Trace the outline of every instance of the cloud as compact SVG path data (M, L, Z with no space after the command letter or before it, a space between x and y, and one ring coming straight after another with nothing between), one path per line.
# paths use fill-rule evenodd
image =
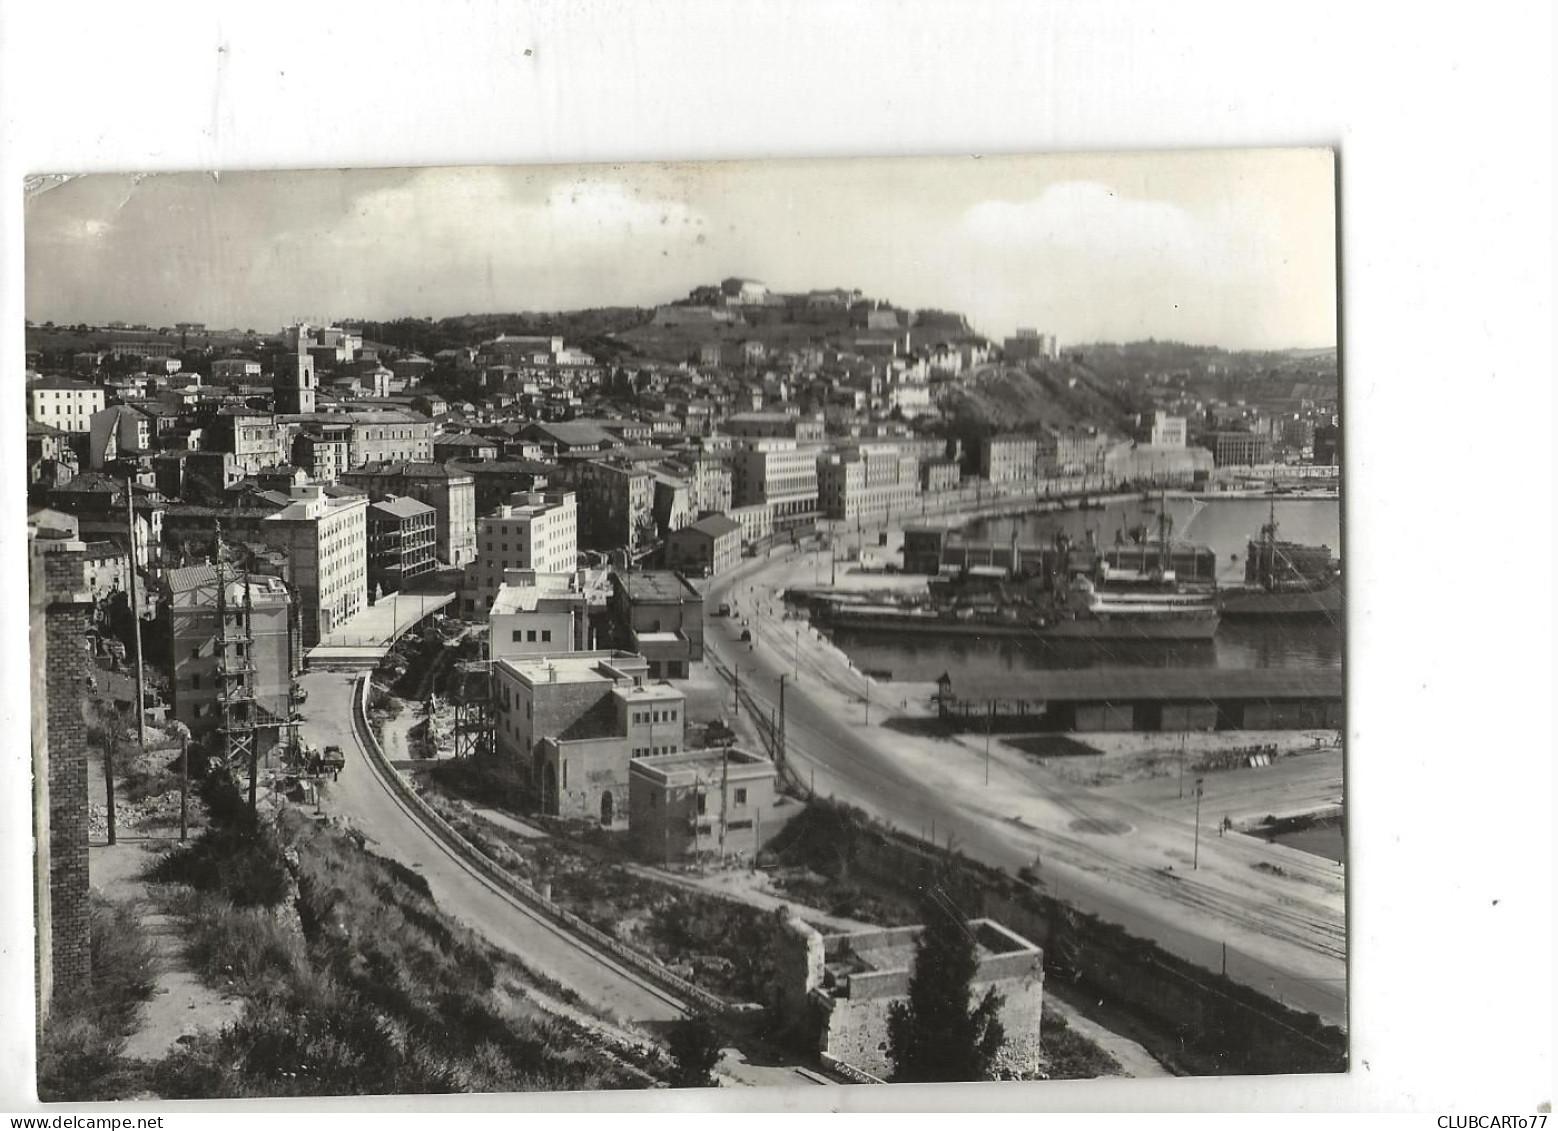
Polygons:
M1070 181L1053 185L1037 198L1023 201L986 200L967 209L960 224L964 234L977 245L1009 255L1032 257L1051 253L1066 260L1085 255L1097 270L1134 263L1139 268L1214 271L1231 266L1228 233L1221 227L1170 203L1124 196L1107 184L1090 181Z

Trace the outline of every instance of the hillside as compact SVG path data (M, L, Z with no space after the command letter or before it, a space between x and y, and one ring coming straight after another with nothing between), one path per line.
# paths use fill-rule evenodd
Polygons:
M1058 427L1081 426L1114 427L1121 417L1138 410L1130 394L1085 366L1068 361L1054 361L1023 368L996 364L973 371L964 382L950 390L941 402L942 412L953 434L979 438L1000 431L1022 429L1042 424Z

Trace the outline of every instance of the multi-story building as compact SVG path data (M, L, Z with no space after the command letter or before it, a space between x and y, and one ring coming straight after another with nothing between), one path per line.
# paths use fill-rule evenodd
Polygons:
M131 454L149 453L153 446L153 429L151 419L145 414L128 405L114 405L93 414L90 419L89 466L95 470L101 470L105 464Z
M633 758L629 768L629 827L634 850L641 860L670 864L689 857L752 858L802 807L778 792L776 765L766 757L735 748L712 748Z
M1271 462L1271 440L1269 436L1246 432L1220 432L1215 434L1213 445L1214 463L1217 467L1266 465Z
M733 436L749 439L790 439L800 441L821 441L825 434L825 424L822 416L807 416L778 412L749 412L732 415L723 422L723 430Z
M561 655L496 661L493 665L493 705L497 752L527 771L542 812L557 816L596 820L610 827L627 814L629 764L632 758L680 752L685 746L685 696L667 683L650 683L644 658L621 651L590 651Z
M1071 428L1061 429L1046 427L1039 431L1037 454L1037 478L1101 475L1105 455L1110 445L1108 436L1092 430Z
M577 574L538 574L535 570L506 570L489 613L488 658L493 660L514 659L586 650L590 643L588 596L580 586Z
M666 540L665 565L670 569L697 576L714 576L734 567L741 560L742 528L740 522L716 512L671 533Z
M204 431L202 445L204 450L232 453L237 465L245 475L251 475L263 469L291 462L286 439L287 431L273 413L228 405L203 415Z
M541 574L572 573L578 566L578 500L573 491L517 494L478 524L475 558L466 565L461 603L467 615L477 615L490 609L507 569L533 570Z
M1032 328L1018 328L1014 337L1006 338L1003 343L1003 354L1008 361L1028 360L1055 360L1059 357L1058 345L1055 335L1042 333Z
M345 414L352 427L350 465L355 468L368 464L394 461L429 462L433 460L433 423L421 414L402 409L355 412Z
M579 543L582 548L604 551L637 550L653 541L656 532L653 513L654 477L647 469L593 460L581 460L565 464L559 477L570 483L579 497Z
M350 425L317 423L303 426L292 442L292 463L306 471L313 482L324 483L336 483L350 466L351 430Z
M163 578L159 615L166 616L172 715L198 736L216 729L222 723L220 665L221 657L219 611L225 609L228 634L242 637L242 643L230 644L226 663L242 677L246 692L265 717L284 720L289 717L291 680L301 665L301 642L297 637L292 601L284 582L276 577L253 575L243 579L228 573L225 593L218 599L219 572L215 566L202 564L168 570Z
M433 459L441 464L452 460L491 461L499 458L501 449L498 441L470 434L450 434L436 437L433 442Z
M1185 447L1187 442L1187 422L1184 416L1173 416L1158 410L1154 415L1149 444L1155 447Z
M393 462L368 465L342 473L340 479L343 484L367 491L372 498L398 495L414 498L435 508L435 551L438 561L461 569L476 558L476 520L478 497L473 476L460 469L436 463ZM499 504L495 500L487 510Z
M27 389L28 415L33 421L53 427L67 433L88 433L92 416L105 408L105 391L101 388L69 377L47 376L30 381Z
M648 661L650 675L655 678L688 678L691 664L703 659L703 596L681 575L671 570L615 572L612 579L611 615L616 639Z
M1038 476L1039 440L1037 436L1008 433L986 438L981 441L980 454L980 476L993 484L1029 481Z
M368 583L370 590L386 594L400 591L412 580L436 569L436 513L434 508L413 498L391 495L368 506Z
M737 508L760 504L768 506L772 514L774 527L780 531L814 524L819 512L817 470L818 445L812 444L802 445L795 440L762 439L745 441L732 454L732 484L733 502Z
M894 514L902 515L918 507L920 492L919 460L915 455L904 453L891 446L856 445L817 457L818 495L820 508L829 519L872 524L888 522Z
M741 529L741 544L743 548L760 544L772 537L774 532L773 513L769 505L760 503L742 507L733 507L726 512L727 516L738 523Z
M313 647L367 606L367 497L359 495L333 496L316 484L292 488L289 504L256 524L260 540L287 555L293 588L298 596L303 647Z
M921 460L919 467L920 484L922 493L929 494L958 489L961 482L961 469L956 460L944 456Z

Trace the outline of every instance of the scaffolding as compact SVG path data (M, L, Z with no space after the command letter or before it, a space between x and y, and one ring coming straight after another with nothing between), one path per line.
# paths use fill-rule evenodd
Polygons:
M492 709L492 660L469 660L457 664L457 679L452 698L455 709L455 757L471 757L495 752L495 722Z
M247 773L249 810L256 810L262 736L271 735L264 752L278 746L291 750L296 746L299 720L292 677L292 603L289 592L287 668L287 707L284 719L258 702L255 691L257 671L254 663L252 630L253 599L248 569L235 568L218 522L215 537L216 603L216 631L213 644L216 656L223 761L230 773ZM230 593L241 585L242 599L235 610Z

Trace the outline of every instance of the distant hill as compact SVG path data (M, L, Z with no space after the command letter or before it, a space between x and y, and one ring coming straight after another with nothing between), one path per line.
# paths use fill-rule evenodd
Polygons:
M945 435L963 440L965 451L977 451L979 441L998 432L1029 429L1040 426L1118 428L1124 418L1144 409L1137 393L1122 383L1102 376L1086 365L1063 359L1019 366L1001 363L973 370L962 382L948 390L940 403L943 419L939 428Z

